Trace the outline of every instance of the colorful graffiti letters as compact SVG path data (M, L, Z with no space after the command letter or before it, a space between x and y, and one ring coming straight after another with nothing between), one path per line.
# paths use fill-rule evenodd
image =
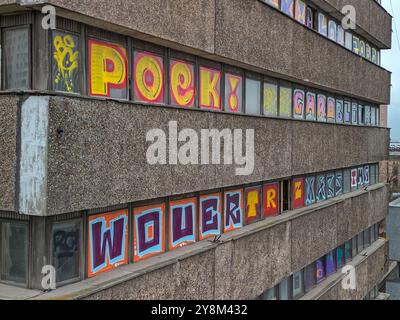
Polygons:
M165 204L159 204L134 209L134 261L136 262L150 257L165 252Z
M169 249L172 250L196 242L196 229L195 225L196 221L196 216L197 198L191 198L189 199L179 200L170 202L169 223Z
M89 48L89 92L91 96L102 96L127 99L127 58L126 49L123 47L118 45L96 40L89 40L88 44Z
M304 96L305 94L303 90L295 89L297 90L294 90L293 112L294 118L299 119L303 119L304 115Z
M228 232L243 227L243 208L244 207L243 202L243 190L235 190L233 191L228 191L224 193L224 232Z
M279 213L279 183L271 183L269 184L265 184L263 187L263 218L277 216Z
M138 101L148 103L164 103L164 70L162 57L146 52L134 52L134 88L135 100ZM180 85L181 90L185 84L188 88L191 83L187 84L185 81L191 80L188 78L182 80L182 76L173 84L176 86ZM186 98L190 104L190 97L182 98L178 93L175 97L181 102ZM181 70L176 69L174 76L180 72L184 72L184 67L180 64ZM176 87L171 87L171 92L177 91ZM190 95L190 88L189 90L189 97Z
M357 188L358 183L357 172L358 172L357 169L352 169L351 172L351 188Z
M115 212L96 215L89 217L88 254L88 276L91 277L100 273L116 268L121 265L128 263L128 209Z
M242 111L242 92L243 80L241 76L226 73L225 76L225 111L233 113L237 113Z
M364 169L365 168L361 167L359 168L358 169L358 187L360 187L364 185Z
M222 206L222 201L220 193L200 196L199 222L199 239L201 240L206 239L210 237L217 236L221 234L221 228Z
M170 94L171 104L182 107L193 107L195 98L195 86L194 65L182 61L170 60Z
M304 192L304 179L294 179L293 182L293 209L297 209L303 207L304 205L304 201L305 197Z
M333 173L329 173L327 176L327 198L333 198L335 195L335 174Z
M370 183L370 168L369 166L365 166L364 169L364 184L369 185Z
M302 0L298 0L296 1L295 12L295 19L299 22L303 24L306 24L306 5Z
M277 116L278 114L277 108L278 100L278 87L276 84L268 83L264 83L264 96L263 105L264 115Z
M327 118L328 122L335 122L335 99L331 97L328 97L327 102Z
M317 202L320 202L326 200L326 180L325 175L322 175L317 177L317 193L316 198Z
M320 283L325 277L325 271L324 264L323 260L320 259L316 261L316 277L317 283Z
M339 123L343 123L344 118L343 101L339 100L338 100L336 102L336 122Z
M294 17L294 0L281 0L281 11L290 16L290 17Z
M306 206L308 206L315 203L316 199L315 190L315 177L307 177L305 180L305 202Z
M324 95L318 95L317 100L317 120L320 121L325 122L326 120L326 96Z
M316 120L316 95L313 93L308 92L307 94L306 103L306 120Z
M219 110L221 109L220 82L221 82L221 71L213 69L200 66L199 70L200 80L200 93L199 102L200 108Z
M79 52L78 48L79 38L76 36L59 32L54 32L53 37L53 56L54 60L53 67L54 89L58 91L63 91L73 93L79 92L79 85L78 81L79 77Z
M251 187L253 188L248 188L245 190L246 212L246 223L249 224L256 221L260 219L261 215L261 210L262 188L260 187Z
M341 172L337 172L335 178L335 195L337 196L343 194L343 173Z

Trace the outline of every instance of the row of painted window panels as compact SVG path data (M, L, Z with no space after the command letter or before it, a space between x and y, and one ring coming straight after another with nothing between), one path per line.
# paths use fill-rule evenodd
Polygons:
M323 282L328 277L345 266L344 265L349 262L357 255L374 243L378 239L380 232L379 228L381 224L375 224L345 243L300 271L296 272L290 277L284 279L275 287L267 290L259 298L263 300L280 300L299 299L307 293L311 291L315 286Z
M28 223L10 222L1 222L1 243L3 262L1 265L1 280L22 283L26 283L27 277L28 227ZM73 220L54 224L52 234L52 248L58 252L53 251L53 261L59 276L58 282L62 282L71 279L79 278L79 249L80 247L79 242L81 231L81 222ZM371 165L371 171L377 172L378 165ZM53 243L59 243L68 244L68 247L63 250L63 246L57 245ZM370 183L374 184L376 179L375 174L372 174ZM342 171L337 171L335 176L342 175ZM350 192L349 188L343 187L344 192ZM65 241L66 237L68 237L69 241ZM343 171L349 171L349 169Z
M246 78L246 92L251 93L245 95L245 113L258 115L277 116L300 119L336 122L350 124L378 125L379 121L379 111L378 107L363 106L356 103L356 111L353 102L351 107L345 98L336 100L328 94L319 94L317 99L316 93L312 91L305 92L298 89L292 90L291 86L278 85L273 82L264 84L263 94L261 94L261 82L256 80ZM5 80L6 88L21 88L28 87L29 70L29 51L19 54L19 61L15 61L15 42L19 41L23 49L16 50L29 50L28 46L22 44L29 38L28 27L5 29L5 35L4 46L5 50L4 57L7 67ZM53 68L53 85L57 91L64 86L66 91L79 92L79 80L80 76L79 67L74 68L70 77L69 81L63 81L64 74L59 69L59 63L55 50L59 50L58 45L54 44L52 57L58 61L53 63L57 68ZM225 93L225 112L234 112L231 108L226 107L230 102L230 96ZM237 97L244 96L240 83L237 88ZM237 101L235 112L242 112L241 101ZM327 108L333 100L333 109L329 113L331 117L327 117ZM227 74L225 74L225 81L220 84L221 88L227 84ZM134 101L149 102L142 98L135 97ZM62 32L54 31L57 36L67 34ZM302 98L299 102L299 95L302 91ZM120 94L114 98L124 98ZM195 72L194 64L190 68ZM20 60L25 60L24 64ZM310 100L313 106L309 104ZM14 36L18 41L14 40Z

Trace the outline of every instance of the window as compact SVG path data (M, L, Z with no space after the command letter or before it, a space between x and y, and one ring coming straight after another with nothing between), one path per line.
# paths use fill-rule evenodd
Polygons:
M360 232L357 237L357 252L359 253L364 250L364 237L363 232Z
M261 99L261 85L260 81L255 80L246 78L246 90L245 99L246 103L245 108L247 114L259 115L260 113Z
M351 103L349 101L345 101L344 104L344 122L347 124L351 124Z
M290 181L288 180L286 180L282 182L281 190L282 198L281 196L282 201L281 206L283 210L283 212L290 210L290 200L291 196L290 187Z
M278 114L278 87L276 83L270 82L264 82L264 90L263 109L264 115L269 116L277 116Z
M325 14L321 13L318 13L318 32L323 35L327 37L328 35L328 20Z
M358 123L359 125L363 125L364 123L365 115L365 111L363 106L361 105L359 105L358 108Z
M4 89L30 89L31 83L31 74L30 67L31 63L30 58L30 29L27 25L22 27L13 27L4 29L3 34L3 57L4 75Z
M371 226L369 229L370 235L371 244L372 244L377 240L375 234L375 226Z
M352 237L352 257L355 257L358 253L357 238L357 237L356 235L353 239Z
M291 118L292 100L292 88L287 85L282 85L280 86L280 90L279 97L280 95L279 102L279 115L282 117Z
M128 73L128 66L126 46L107 41L99 40L92 38L88 38L88 70L89 96L93 96L106 97L120 99L127 99ZM161 84L158 78L153 79L154 73L148 72L145 79L142 78L143 82L136 82L135 87L135 92L142 92L149 97L150 94L148 81L154 81L156 87ZM139 72L144 72L146 61L146 55L141 53L135 53L135 80L140 78ZM139 100L137 101L146 101L145 99ZM156 102L155 98L152 102Z
M334 252L332 251L326 255L326 276L328 276L336 272L335 264L335 259Z
M305 101L305 94L304 90L300 89L296 89L294 90L293 103L293 117L296 119L304 119Z
M326 122L326 96L322 94L318 94L317 99L317 120L321 122Z
M56 270L56 277L58 284L69 280L80 278L80 259L81 237L81 222L78 220L64 222L54 223L52 230L51 246L52 258L52 263Z
M307 7L306 16L306 24L308 28L313 29L314 29L314 20L315 12L311 7Z
M300 0L296 0L295 7L295 19L302 24L306 25L306 5L304 1Z
M326 179L325 175L319 175L317 178L317 187L316 196L317 202L320 202L326 200Z
M311 264L305 268L304 272L304 276L305 292L309 292L316 284L316 268L315 263L313 263Z
M324 280L325 276L325 258L320 258L322 259L318 259L315 264L316 278L316 280L317 284L318 284Z
M344 266L345 262L345 251L344 246L341 246L336 249L336 266L338 270Z
M315 191L315 177L307 177L305 180L305 205L308 206L314 204L316 200Z
M2 246L1 265L1 279L8 282L15 282L21 284L26 285L27 281L28 259L28 224L20 222L3 222L1 224L1 242Z
M376 172L376 167L375 165L371 165L370 168L370 183L371 185L376 184L376 175L375 170Z
M353 125L357 125L358 123L358 104L356 103L352 103L352 123Z
M345 34L345 46L347 49L352 51L353 41L353 37L351 33L346 31Z
M343 172L341 171L337 171L335 175L335 196L339 196L343 194Z
M294 0L281 0L281 11L288 15L288 16L293 17L294 17Z
M53 90L58 91L72 93L79 93L81 84L80 81L81 74L80 53L80 43L79 36L74 34L57 30L52 32L52 80Z
M375 179L376 183L379 183L380 182L379 175L379 164L376 164L375 167Z
M241 76L229 73L225 73L225 111L232 113L238 113L242 112L243 96L243 80Z
M328 38L331 40L336 42L337 40L337 26L335 21L331 20L330 20L328 24Z
M376 126L377 125L376 120L376 109L375 107L371 107L371 124L372 126Z
M279 300L289 300L289 278L284 278L279 285Z
M365 120L364 124L368 126L371 125L371 107L369 106L365 106Z
M352 252L352 240L350 240L345 243L345 261L346 263L350 261L351 261L353 255Z
M261 300L277 300L277 288L275 287L270 289L269 289L266 291L264 293L261 297Z
M301 271L298 272L294 273L292 277L293 299L294 298L298 298L304 294L303 279L303 272Z
M316 106L317 102L316 99L316 94L312 92L307 92L306 101L306 105L305 114L306 120L315 121L316 119Z
M350 169L346 169L345 171L344 169L343 182L343 192L345 193L349 193L351 190L351 171Z
M326 178L327 190L327 199L333 198L335 195L335 173L328 173Z

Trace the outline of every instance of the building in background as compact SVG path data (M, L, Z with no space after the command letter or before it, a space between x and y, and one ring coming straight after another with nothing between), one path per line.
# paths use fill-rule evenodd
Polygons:
M391 17L375 0L347 0L357 11L357 29L345 30L341 25L342 15L336 1L266 0L208 0L30 1L0 0L0 19L2 55L0 109L0 298L145 299L361 299L378 297L378 286L389 270L384 224L388 211L389 191L385 181L379 182L379 163L388 159L389 130L381 125L381 107L390 103L390 72L380 66L380 52L391 47ZM223 155L229 153L230 131L236 129L254 129L254 170L248 175L237 175L237 165L208 160L198 165L200 155L182 147L187 139L185 127L199 134L202 129L217 129L222 136L207 141ZM161 128L172 152L167 159L151 164L146 156L149 150L148 132ZM49 264L56 269L57 290L44 293L42 269ZM345 290L341 285L344 265L354 265L358 285L355 290ZM49 18L40 12L46 3L56 8L56 29L44 29L42 22ZM182 165L173 157L177 150L190 164Z

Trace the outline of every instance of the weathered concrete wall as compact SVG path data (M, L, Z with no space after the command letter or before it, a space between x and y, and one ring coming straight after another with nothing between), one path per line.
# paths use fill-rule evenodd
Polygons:
M15 199L17 154L17 131L18 97L12 96L0 96L0 161L0 210L7 210L14 211L15 207L14 197Z
M274 72L281 75L286 75L303 82L308 81L322 88L334 90L344 94L354 95L382 103L390 100L389 88L390 82L390 73L381 68L362 59L340 46L307 29L273 9L256 0L247 1L237 0L218 0L216 10L217 15L216 22L215 53L221 56Z
M388 130L379 128L367 128L245 116L177 109L162 107L148 107L129 103L60 97L52 97L50 101L49 117L48 186L48 214L77 211L89 208L95 208L171 195L270 180L285 177L363 164L387 158ZM146 158L147 147L146 134L150 129L157 128L163 129L168 135L168 122L172 120L177 121L178 129L191 128L200 134L200 129L255 129L255 169L251 176L236 176L235 171L236 165L194 165L182 166L168 165L164 166L148 164ZM63 130L62 135L58 134L58 128Z
M341 234L344 226L350 223L356 226L357 230L363 228L366 213L361 207L350 212L346 219L338 215L344 202L356 202L360 195L353 194L353 198L344 196L332 202L323 209L319 206L298 210L268 221L263 221L234 232L223 235L219 244L204 242L198 243L186 248L187 252L180 257L177 256L178 252L168 252L163 257L173 256L173 262L167 265L167 260L159 259L148 260L146 264L162 263L162 267L146 272L144 265L141 273L135 264L120 269L126 280L122 281L112 277L112 271L106 277L101 275L95 280L85 280L93 293L79 291L79 285L67 286L41 298L67 297L72 298L77 297L91 299L193 299L254 299L266 289L275 285L293 271L299 270L343 243L339 238L349 240ZM361 299L375 286L385 272L386 250L383 246L357 266L357 279L359 286L357 293L346 293L335 287L332 292L324 294L325 298L341 298ZM372 209L374 198L388 193L385 186L366 192L360 192L366 197L367 205ZM128 280L130 267L136 276ZM381 207L387 206L387 201L382 201ZM359 217L362 211L365 217ZM102 284L102 277L107 280ZM118 276L118 269L114 274Z

